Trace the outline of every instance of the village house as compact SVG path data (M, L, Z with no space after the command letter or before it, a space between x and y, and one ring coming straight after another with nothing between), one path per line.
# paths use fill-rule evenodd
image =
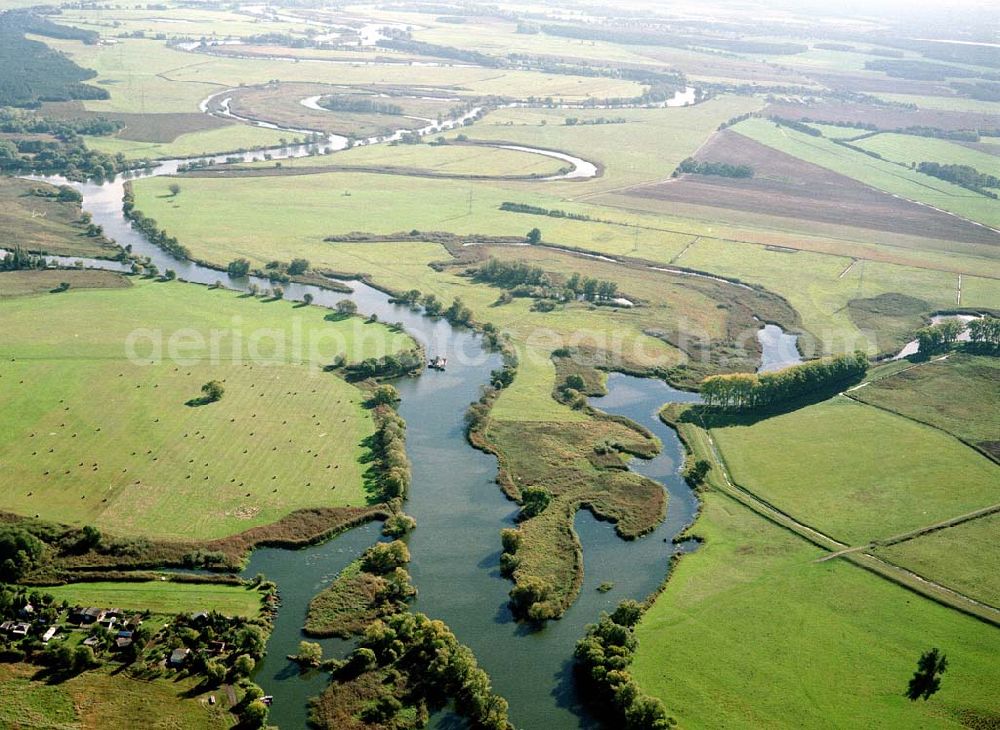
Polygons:
M81 625L89 625L104 619L105 612L101 609L93 607L81 608L78 607L72 610L67 618L70 623Z

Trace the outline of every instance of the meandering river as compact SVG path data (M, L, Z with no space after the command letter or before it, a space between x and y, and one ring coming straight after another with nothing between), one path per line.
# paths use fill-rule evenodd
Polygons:
M354 292L346 294L294 283L286 286L286 298L298 300L311 293L316 304L331 307L346 297L356 301L360 311L402 325L430 354L448 357L448 370L400 380L401 412L407 423L407 449L413 465L413 481L406 510L416 518L419 527L407 538L413 555L409 570L420 593L413 608L445 621L472 650L493 679L495 689L510 701L512 722L521 727L561 730L597 727L575 688L572 673L572 650L590 622L625 598L644 599L665 579L672 553L689 546L675 546L671 540L693 520L697 500L677 473L684 453L675 433L660 422L655 413L664 402L697 400L696 395L671 389L661 382L616 374L608 376L608 395L591 401L605 411L628 417L652 430L663 443L662 453L650 461L633 460L631 468L663 484L670 497L667 517L653 533L634 541L619 540L612 525L581 511L575 522L584 550L585 578L579 598L562 619L539 629L514 622L506 605L510 582L499 575L500 529L512 525L518 507L504 497L495 483L497 465L494 457L472 449L465 437L463 414L500 359L482 348L479 335L390 302L388 295L361 282L347 282ZM257 668L256 679L275 699L271 720L284 729L305 727L307 699L321 692L328 678L321 674L304 675L285 657L296 650L308 601L350 561L380 537L377 524L356 528L323 544L300 550L260 549L254 552L244 574L264 573L278 584L282 602L268 645L268 655ZM229 288L245 289L252 283L268 287L266 280L228 278L226 273L174 258L149 242L122 216L122 179L101 183L72 183L84 194L83 206L110 237L184 280L209 284L222 279ZM150 174L174 173L184 160L162 161ZM344 654L350 645L336 640L323 642L328 655ZM304 146L272 151L278 156L299 156L307 153ZM84 261L85 265L121 271L120 262ZM436 726L452 725L450 716L435 717ZM603 594L595 588L608 581L614 587ZM53 184L66 184L62 178L47 178Z

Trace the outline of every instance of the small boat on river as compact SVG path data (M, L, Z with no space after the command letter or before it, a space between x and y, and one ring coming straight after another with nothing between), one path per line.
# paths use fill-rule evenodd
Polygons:
M428 367L435 370L444 371L447 365L447 359L443 357L439 356L432 359L428 361Z

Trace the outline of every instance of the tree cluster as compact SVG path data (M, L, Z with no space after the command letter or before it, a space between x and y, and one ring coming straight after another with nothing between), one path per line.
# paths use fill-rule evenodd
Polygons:
M611 615L603 614L599 622L588 626L586 636L577 643L575 654L577 665L586 683L592 687L603 702L614 714L617 720L616 726L628 730L665 730L674 726L675 722L658 699L644 695L629 673L628 669L637 646L634 629L642 614L642 606L634 601L623 601Z
M15 245L14 249L6 253L0 260L0 271L9 271L42 269L47 268L47 262L44 256L30 254L18 245Z
M333 111L393 115L404 115L404 108L397 104L379 101L373 98L350 96L333 95L320 98L318 104L324 108Z
M360 643L358 664L372 668L392 667L408 673L415 682L414 694L436 708L443 705L452 698L456 712L468 719L473 727L482 730L508 730L507 701L493 692L488 675L479 667L471 650L462 645L443 622L432 620L422 614L400 613L374 622L366 630Z
M852 354L824 358L792 366L778 371L755 374L741 373L708 376L701 382L701 393L706 405L738 410L745 409L764 408L786 401L801 397L846 381L863 376L868 367L868 357L862 352L858 351Z
M964 331L966 327L962 321L957 319L947 319L939 323L921 328L916 333L916 337L919 344L919 353L927 355L950 348Z
M755 175L753 167L743 164L734 164L722 162L715 162L699 161L689 157L682 161L673 173L672 178L685 173L712 176L718 176L732 178L751 178Z
M377 358L368 358L356 363L350 363L344 367L348 380L362 380L370 378L389 378L403 376L420 369L423 365L423 359L419 350L407 350L396 355L390 354Z
M924 161L917 165L917 171L955 184L970 190L995 198L997 194L985 188L1000 188L1000 178L980 172L972 166L955 164L944 164Z
M804 134L815 137L821 137L823 132L800 121L771 115L770 120L779 126L784 126Z
M1000 352L1000 318L988 315L972 320L968 326L970 341L975 348L995 352Z
M0 106L37 106L44 101L65 101L81 99L106 99L110 96L106 89L81 83L96 76L96 71L81 68L66 55L50 48L44 43L26 38L25 34L30 33L95 42L98 35L92 31L82 31L57 25L28 11L0 12L0 68L5 69L0 79Z
M519 203L506 201L501 203L499 209L503 211L526 214L586 221L590 220L590 216L580 214L576 214L557 209L549 209L524 203Z

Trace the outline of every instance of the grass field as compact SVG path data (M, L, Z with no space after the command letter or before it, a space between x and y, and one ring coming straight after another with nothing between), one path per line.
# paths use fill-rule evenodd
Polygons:
M682 559L666 588L637 628L639 644L632 672L642 689L662 699L682 726L690 728L745 727L793 728L810 727L850 728L875 721L880 728L956 728L979 722L987 727L997 716L996 696L1000 681L995 660L1000 644L997 629L925 599L852 565L837 561L814 564L821 551L716 492L706 492L696 532L707 540L695 553ZM910 702L902 695L922 651L938 646L950 659L940 692L928 701Z
M746 426L730 426L711 430L736 482L806 524L846 543L861 544L939 522L1000 501L1000 469L982 456L939 431L886 412L840 397Z
M855 142L857 146L880 154L883 158L906 164L925 161L945 164L968 165L985 174L1000 176L1000 156L985 153L948 140L888 133L884 133Z
M920 108L950 111L960 111L984 113L996 115L1000 109L1000 103L979 100L955 96L923 96L887 93L878 93L879 97L892 102L907 104L915 104Z
M933 307L947 307L956 305L957 276L952 273L866 261L852 264L851 258L819 254L806 251L792 252L702 239L685 251L675 262L680 265L719 273L762 285L785 296L802 317L803 323L822 346L818 351L838 351L859 348L877 352L894 352L910 338L910 333L900 333L895 327L864 332L852 316L848 302L892 292L905 293L925 301ZM1000 283L993 279L976 280L975 288L968 292L965 283L975 278L963 276L962 305L989 307L1000 295Z
M32 680L39 668L25 664L0 664L0 695L5 699L0 705L0 728L36 728L48 730L90 730L98 728L143 727L159 730L223 730L232 726L233 717L225 708L225 700L213 706L208 704L207 695L195 689L198 679L143 681L101 670L87 671L56 685Z
M11 249L19 246L28 251L48 253L54 255L92 257L111 257L120 250L102 237L91 237L86 234L86 227L80 222L82 211L79 203L69 202L59 202L56 198L34 195L31 191L37 189L53 193L57 192L56 188L45 183L29 181L3 176L0 181L0 248Z
M109 582L77 583L43 588L43 592L53 595L57 601L67 600L70 604L140 611L145 610L158 614L194 613L216 611L228 616L244 616L252 618L259 615L261 606L261 595L256 589L233 585L181 583L158 581L136 583L126 582Z
M290 23L278 20L259 21L247 14L210 9L204 10L192 7L130 8L120 7L113 9L69 9L60 16L59 23L94 30L109 35L116 35L121 32L132 32L141 31L151 35L162 33L169 37L222 38L233 36L241 37L266 33L285 33L303 35L307 27L304 23Z
M1000 364L996 357L971 355L964 353L951 353L946 360L931 361L887 377L882 377L878 369L869 374L870 385L851 392L853 398L941 428L971 443L1000 441Z
M543 109L503 109L490 114L471 129L451 133L451 137L463 132L475 139L508 141L570 152L606 167L601 178L562 184L555 189L555 194L576 198L586 194L668 177L682 160L694 154L721 123L735 116L762 107L759 99L744 97L722 96L694 106L659 109L609 110ZM586 120L605 118L626 119L623 124L589 124L565 125L565 119L571 117Z
M95 289L128 288L131 284L131 280L123 275L107 271L95 270L63 270L49 269L47 270L0 272L0 299L26 296L26 295L50 293L63 283L69 283L71 289Z
M150 158L189 157L213 153L220 153L261 146L278 146L281 139L288 139L289 135L278 131L244 124L236 124L219 128L183 134L171 142L162 143L148 142L141 142L115 137L85 137L87 147L112 154L122 153L128 158Z
M48 45L67 54L82 67L96 70L99 74L92 83L108 90L111 99L84 102L86 109L95 111L141 113L198 112L198 103L211 94L222 89L219 83L197 79L190 82L175 81L174 77L184 66L203 63L202 57L169 48L161 41L134 39L123 40L115 45L85 45L80 42L45 38L38 38Z
M18 489L5 492L0 503L2 509L77 525L91 523L113 534L168 538L203 539L220 537L274 521L300 507L364 505L362 440L374 430L360 390L317 369L340 352L351 361L411 346L408 337L356 319L326 322L319 308L296 308L288 302L264 302L192 285L138 280L130 289L73 291L4 300L0 312L3 331L0 404L4 415L0 441L0 461ZM226 394L220 402L196 408L184 404L200 395L200 385L213 378L225 382Z
M1000 528L1000 514L993 514L875 550L873 554L995 607L1000 607L1000 579L993 567L996 563L997 551L996 537Z
M1000 226L1000 202L971 191L883 160L878 160L821 138L817 138L759 119L752 119L734 126L734 130L757 141L893 194L930 205L994 227Z

